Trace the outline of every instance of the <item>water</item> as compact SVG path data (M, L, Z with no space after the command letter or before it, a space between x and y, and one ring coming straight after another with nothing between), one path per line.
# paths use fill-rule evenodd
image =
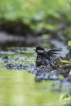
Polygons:
M61 99L60 100L61 96L65 94L64 92L53 92L53 90L56 89L60 86L59 84L57 85L58 82L52 81L47 81L37 82L34 80L35 76L35 75L32 71L35 67L35 58L36 56L33 50L33 48L22 48L16 47L18 48L11 47L13 48L7 48L7 50L2 50L0 53L0 106L56 106L54 105L60 106L64 106L66 103L66 101ZM65 88L62 89L65 90ZM54 89L52 88L54 87Z

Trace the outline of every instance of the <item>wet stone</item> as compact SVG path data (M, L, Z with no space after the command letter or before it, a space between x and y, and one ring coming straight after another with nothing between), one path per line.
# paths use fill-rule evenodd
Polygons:
M12 64L7 64L5 67L8 69L14 69L15 66Z
M50 75L49 78L51 80L58 80L60 78L56 75Z
M8 69L10 69L21 70L25 70L29 67L28 66L18 65L8 64L4 67Z
M42 80L44 75L42 74L35 77L36 82L37 81Z
M29 66L17 65L16 64L16 69L19 70L26 70L28 67Z
M39 70L35 69L31 72L34 74L37 74L37 71Z
M37 71L36 74L36 80L37 78L41 79L41 76L43 76L42 79L45 80L58 80L59 78L59 76L54 73L52 75L52 72L43 72L39 71L41 72Z
M49 78L49 73L45 73L44 77L43 78L44 80L48 80Z
M51 71L49 77L50 80L58 80L59 79L59 75L57 74L57 70L53 70L55 71Z
M9 60L8 56L4 56L2 59L3 62L8 62Z
M34 64L29 64L31 65L28 67L33 68L35 67Z

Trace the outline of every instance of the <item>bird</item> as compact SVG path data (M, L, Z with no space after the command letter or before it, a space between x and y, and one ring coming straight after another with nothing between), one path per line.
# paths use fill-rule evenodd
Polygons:
M35 50L37 54L36 61L36 67L38 67L42 65L45 66L47 63L48 62L47 57L46 51L42 46L38 46L38 48L37 46Z
M61 48L47 49L43 48L42 46L38 46L37 48L36 46L35 52L37 53L36 62L36 67L38 67L42 65L43 66L49 65L53 67L54 69L55 67L55 62L56 64L55 59L59 58L57 57L57 53L58 54L63 50Z

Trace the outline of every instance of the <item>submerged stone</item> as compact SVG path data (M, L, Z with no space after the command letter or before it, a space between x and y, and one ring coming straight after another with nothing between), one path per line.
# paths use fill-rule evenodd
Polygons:
M5 67L8 69L13 69L15 66L12 64L7 64Z
M8 56L5 56L2 58L3 62L8 62L9 60Z

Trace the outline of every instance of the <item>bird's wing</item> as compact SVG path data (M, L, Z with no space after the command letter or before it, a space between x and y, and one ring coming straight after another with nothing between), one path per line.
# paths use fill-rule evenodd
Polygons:
M58 54L63 50L60 48L56 49L51 49L47 51L47 55L53 57L58 55L56 54Z

